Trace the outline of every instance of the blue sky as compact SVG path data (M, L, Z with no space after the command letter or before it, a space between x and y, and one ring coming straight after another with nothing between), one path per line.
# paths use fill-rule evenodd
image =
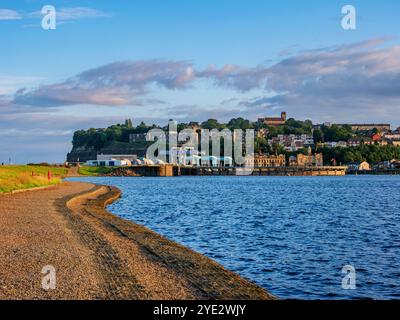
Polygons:
M171 117L181 121L195 120L200 121L213 117L222 121L237 116L244 116L254 120L260 116L273 115L286 110L290 116L302 119L310 118L315 122L389 122L396 127L400 125L400 60L399 56L400 2L396 0L376 1L293 1L159 0L69 1L1 0L0 5L0 135L0 161L7 161L10 156L14 162L47 161L63 161L69 149L73 131L81 128L100 127L123 121L128 116L136 121L163 123ZM58 14L57 29L44 31L41 27L41 7L48 4L55 5ZM357 11L357 30L343 30L341 26L341 8L347 4L353 5Z

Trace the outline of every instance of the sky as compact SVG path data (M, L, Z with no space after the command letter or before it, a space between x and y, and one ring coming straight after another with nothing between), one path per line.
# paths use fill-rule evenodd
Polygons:
M335 123L390 123L395 128L400 126L400 2L396 0L325 1L303 0L116 0L78 1L0 0L0 162L26 163L33 162L63 162L71 146L72 135L75 130L110 126L131 117L135 125L142 121L165 125L170 117L180 122L199 121L214 118L224 121L241 116L254 121L260 117L279 115L281 111L286 111L289 117L321 123L327 121ZM56 30L44 30L41 25L43 16L41 10L44 5L54 5L57 15ZM342 28L343 5L352 5L356 10L356 30L346 30Z

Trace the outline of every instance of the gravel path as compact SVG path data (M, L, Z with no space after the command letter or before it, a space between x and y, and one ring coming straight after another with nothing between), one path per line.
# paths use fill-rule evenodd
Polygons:
M104 204L119 196L119 192L108 187L84 183L66 182L60 185L41 190L23 192L18 194L0 195L0 299L172 299L249 298L264 299L273 298L267 292L223 268L213 261L168 240L143 227L116 217L104 210ZM55 289L43 289L43 278L47 279L51 275L41 272L45 266L53 266L56 273Z

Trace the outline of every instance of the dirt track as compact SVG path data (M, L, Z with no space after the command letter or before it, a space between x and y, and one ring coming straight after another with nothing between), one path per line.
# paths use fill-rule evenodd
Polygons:
M273 298L266 291L226 270L213 261L180 245L170 241L143 227L116 217L104 210L104 204L119 198L119 191L114 188L83 183L67 182L47 189L0 196L0 299L211 299L264 299ZM47 291L42 288L42 268L48 265L54 266L56 271L56 289Z

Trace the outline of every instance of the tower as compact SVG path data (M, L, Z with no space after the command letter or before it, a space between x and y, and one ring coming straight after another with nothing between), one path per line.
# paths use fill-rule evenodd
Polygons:
M286 122L286 116L287 118L286 112L281 112L281 117L282 121Z

